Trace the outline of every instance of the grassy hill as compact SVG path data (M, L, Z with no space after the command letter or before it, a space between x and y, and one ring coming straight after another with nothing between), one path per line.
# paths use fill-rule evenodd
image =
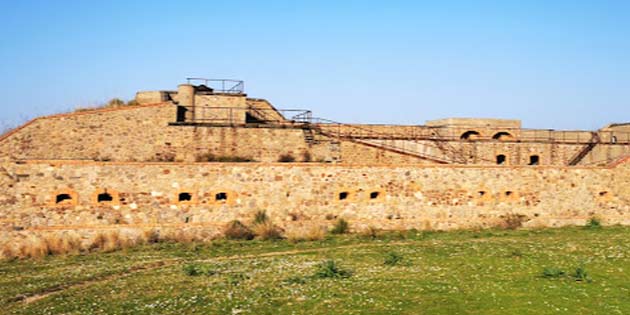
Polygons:
M321 241L293 243L286 241L216 241L210 244L157 243L122 251L74 256L53 256L38 260L18 260L0 263L0 313L7 314L336 314L628 314L630 307L630 227L606 227L508 231L424 232L388 233L372 237L356 235L331 236Z

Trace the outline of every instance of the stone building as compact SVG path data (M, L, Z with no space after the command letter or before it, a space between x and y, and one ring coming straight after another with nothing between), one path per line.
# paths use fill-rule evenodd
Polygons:
M363 227L438 229L471 228L494 226L517 216L524 226L553 226L581 224L595 215L608 224L630 224L630 194L630 129L629 124L612 124L596 131L574 131L523 129L519 120L452 118L429 121L424 125L380 125L339 123L315 117L309 110L278 110L267 100L247 97L241 81L203 80L179 85L176 91L137 92L135 106L97 109L37 118L0 137L0 224L5 230L18 229L48 230L70 229L91 231L106 228L162 227L215 229L233 219L246 220L255 212L265 210L278 225L288 228L296 224L329 224L336 218L346 218L356 230Z

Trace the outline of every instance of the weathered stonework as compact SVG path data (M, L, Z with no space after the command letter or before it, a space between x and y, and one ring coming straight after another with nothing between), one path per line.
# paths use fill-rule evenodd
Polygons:
M630 137L626 125L612 125L599 131L522 130L517 120L452 119L433 121L426 126L356 125L287 119L266 100L248 98L243 94L220 94L183 84L178 91L139 92L137 100L141 105L57 115L36 119L0 138L0 226L5 230L82 230L159 227L206 229L214 233L231 220L250 220L257 211L264 210L277 225L286 228L310 224L331 225L337 217L350 221L353 229L372 227L387 229L451 229L487 227L504 224L515 217L526 227L584 224L589 218L597 217L607 224L630 224L630 162L620 157L630 155ZM245 163L194 163L210 155L227 159L244 158L256 161Z
M203 226L215 229L234 219L249 221L256 211L263 210L281 227L297 224L293 218L300 217L300 223L326 224L335 218L343 218L351 222L353 227L441 229L478 228L501 224L509 213L522 216L524 226L531 227L582 224L592 217L597 217L607 224L630 224L630 191L627 184L630 173L627 163L608 168L598 168L431 166L376 166L311 164L217 163L142 163L41 161L22 164L4 164L3 187L8 187L0 195L0 220L9 226L38 230L68 228L92 229L107 226L133 227L152 226ZM94 196L106 190L112 192L113 201L98 203ZM69 194L72 199L56 203L59 194ZM191 199L181 202L177 196L182 193L190 193Z

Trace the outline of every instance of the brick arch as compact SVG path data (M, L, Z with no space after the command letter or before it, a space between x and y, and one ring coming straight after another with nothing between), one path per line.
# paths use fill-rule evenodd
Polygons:
M481 133L479 131L473 130L468 130L461 134L460 139L463 140L476 140L480 138L481 137Z
M492 139L501 141L505 141L514 139L514 137L510 132L504 131L498 131L500 132L496 132L492 137Z
M59 189L53 192L50 199L50 205L59 207L74 206L78 205L78 193L70 188L62 188L64 189Z

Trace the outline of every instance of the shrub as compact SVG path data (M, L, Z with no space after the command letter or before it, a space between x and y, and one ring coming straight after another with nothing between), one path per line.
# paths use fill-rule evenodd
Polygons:
M253 234L252 230L239 221L235 220L228 224L224 230L224 234L226 238L234 240L249 240L253 239L255 235Z
M586 228L591 229L598 229L602 227L601 222L600 220L594 217L591 217L585 226Z
M388 252L385 257L384 264L389 266L393 266L398 265L403 261L403 257L401 254L394 252Z
M349 278L352 274L351 270L340 268L334 260L328 260L319 264L316 268L316 270L313 276L316 278Z
M259 239L264 240L277 240L282 238L282 233L281 229L268 220L263 223L253 225L253 232Z
M295 157L294 157L290 154L283 154L279 156L278 162L295 162Z
M343 219L339 219L335 224L333 227L331 231L332 234L344 234L348 233L349 229L349 223L345 220Z
M557 278L562 276L565 275L565 272L558 268L552 267L545 267L542 274L544 278Z

